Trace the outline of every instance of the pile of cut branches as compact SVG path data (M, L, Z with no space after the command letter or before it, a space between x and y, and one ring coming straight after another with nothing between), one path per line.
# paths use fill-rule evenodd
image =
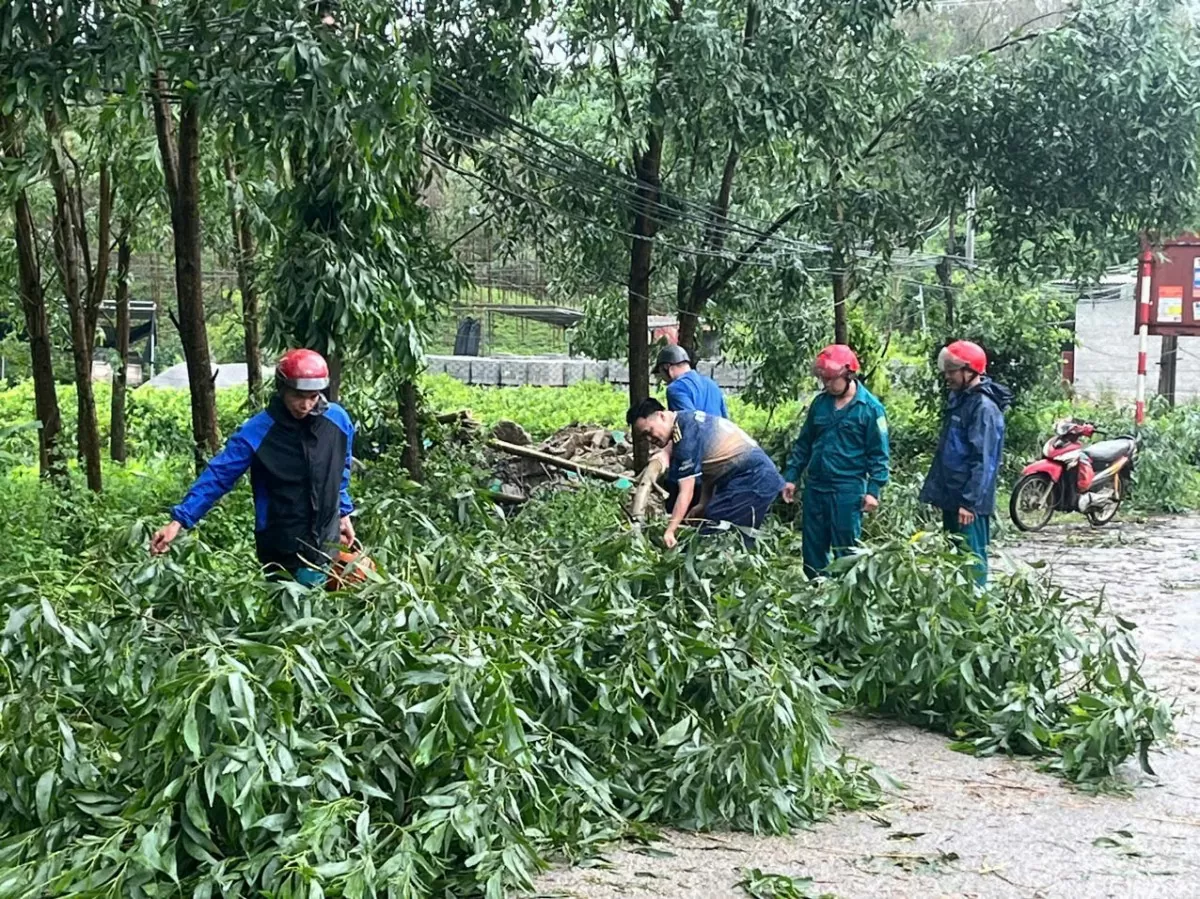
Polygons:
M476 493L407 485L372 497L362 525L381 572L358 592L330 594L246 578L248 547L222 553L187 537L173 558L148 562L140 529L110 551L108 567L4 579L0 674L0 896L347 896L500 895L531 880L549 856L585 854L604 841L664 825L780 831L874 799L877 785L831 738L830 716L843 708L866 707L941 728L977 750L1039 753L1073 779L1097 779L1168 731L1169 714L1140 680L1127 630L1099 625L1036 581L1013 579L978 597L962 561L937 541L885 545L856 560L838 584L813 586L803 578L795 536L779 528L748 554L734 537L693 541L681 552L660 553L649 536L625 528L617 495L599 488L548 495L507 523Z

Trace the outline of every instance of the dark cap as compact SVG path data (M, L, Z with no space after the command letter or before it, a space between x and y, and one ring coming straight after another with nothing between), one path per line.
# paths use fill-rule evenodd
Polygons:
M668 366L679 364L691 364L690 358L686 350L678 345L672 344L666 346L660 351L655 368L658 370Z

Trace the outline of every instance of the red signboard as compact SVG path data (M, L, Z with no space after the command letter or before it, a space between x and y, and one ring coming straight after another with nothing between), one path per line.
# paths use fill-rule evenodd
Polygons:
M1200 236L1186 234L1150 249L1153 257L1150 263L1150 286L1147 313L1148 334L1155 335L1200 336ZM1139 327L1144 287L1143 266L1140 265L1137 284L1135 330Z

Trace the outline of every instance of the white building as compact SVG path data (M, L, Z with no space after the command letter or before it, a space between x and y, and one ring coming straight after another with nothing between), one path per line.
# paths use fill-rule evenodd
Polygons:
M1136 302L1136 272L1108 276L1094 289L1076 302L1073 383L1077 395L1090 398L1109 397L1130 402L1135 398L1138 348L1138 337L1135 330ZM1179 403L1200 398L1200 338L1180 337L1178 343L1178 354L1176 366L1176 398ZM1149 340L1147 379L1147 396L1153 396L1158 390L1162 338L1151 336Z

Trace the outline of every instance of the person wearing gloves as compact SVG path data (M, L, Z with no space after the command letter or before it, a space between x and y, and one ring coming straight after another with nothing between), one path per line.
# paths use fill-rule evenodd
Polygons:
M955 341L940 351L938 368L950 393L942 431L931 468L920 493L920 500L942 510L944 530L962 541L977 558L976 579L980 585L986 584L988 574L988 550L997 479L1002 456L1005 432L1004 410L1011 404L1012 391L986 377L987 360L985 351L977 344L967 341Z
M805 421L789 455L783 476L786 483L782 495L785 502L793 503L800 476L805 475L802 533L804 570L809 577L815 577L829 565L832 556L843 556L861 538L862 514L879 506L880 494L889 477L889 443L885 410L877 398L859 381L860 363L849 346L835 344L825 347L816 357L813 371L824 387L810 404Z

